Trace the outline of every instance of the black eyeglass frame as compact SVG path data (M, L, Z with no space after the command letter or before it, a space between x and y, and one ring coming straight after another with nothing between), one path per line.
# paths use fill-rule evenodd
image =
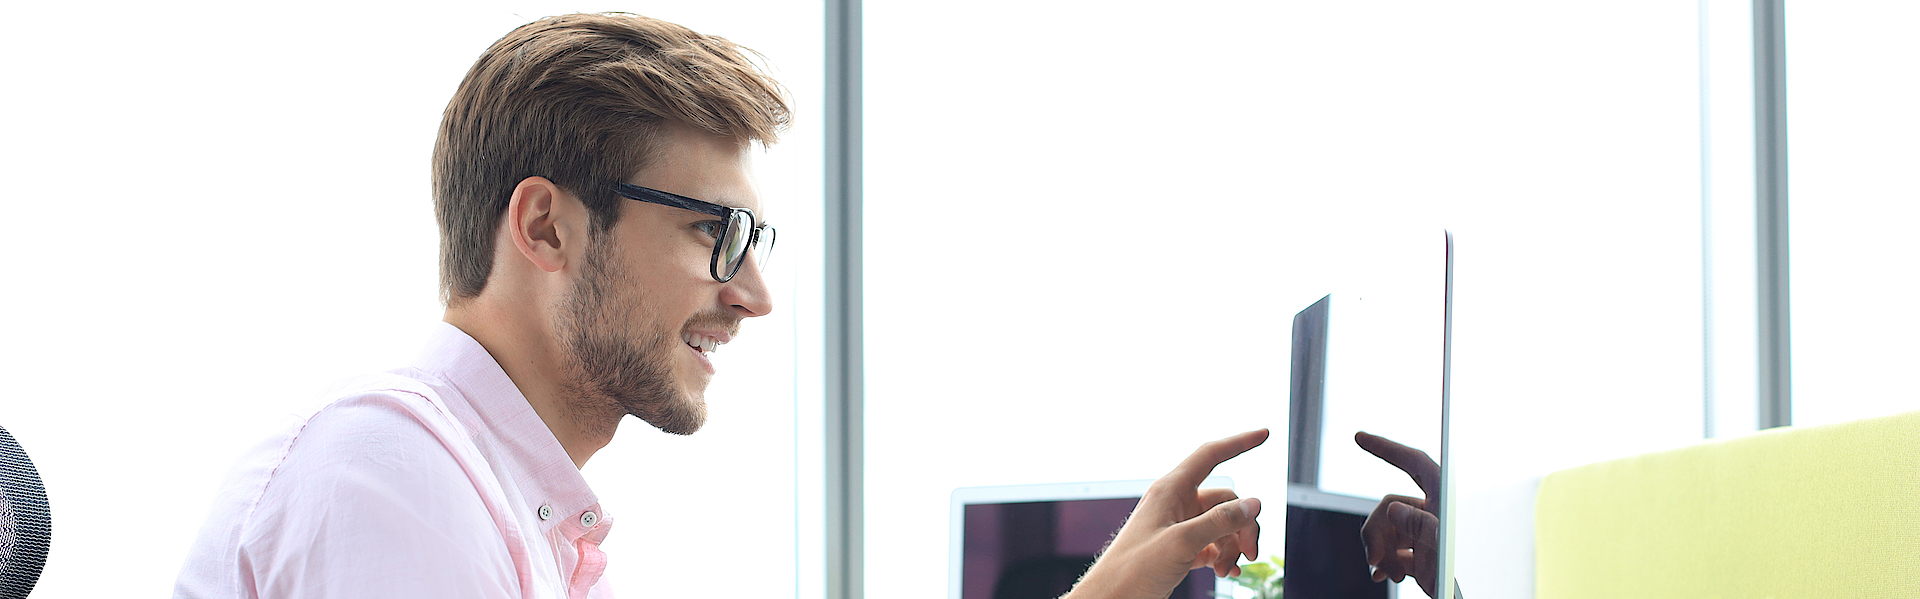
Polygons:
M746 262L747 256L753 254L755 245L763 243L763 231L765 246L758 257L763 261L770 253L777 233L771 225L760 224L755 214L750 209L729 207L646 187L625 183L620 183L613 186L614 191L627 199L683 209L710 215L721 218L721 229L717 235L710 261L710 275L720 283L728 283ZM736 213L744 213L750 230L749 236L738 260L722 273L722 253Z

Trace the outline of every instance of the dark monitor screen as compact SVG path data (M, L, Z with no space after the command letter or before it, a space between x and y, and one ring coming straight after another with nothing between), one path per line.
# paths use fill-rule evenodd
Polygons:
M1366 517L1358 514L1293 505L1288 505L1286 515L1285 578L1283 596L1289 599L1387 599L1390 595L1389 583L1372 581L1360 533Z
M1139 498L973 504L964 506L964 522L961 593L962 599L1056 599L1068 592L1125 522ZM1210 569L1194 570L1171 594L1171 599L1212 599L1217 585Z

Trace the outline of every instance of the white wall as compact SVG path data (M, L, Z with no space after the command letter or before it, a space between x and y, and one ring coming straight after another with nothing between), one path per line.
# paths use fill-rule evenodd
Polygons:
M788 142L758 162L763 195L783 228L773 276L782 295L775 314L755 322L715 360L724 373L710 390L714 418L695 438L672 438L632 424L585 471L618 522L608 541L614 585L629 595L685 596L712 591L724 576L714 561L752 566L785 595L793 579L819 578L797 549L818 545L817 505L799 517L818 480L818 205L819 4L806 2L605 4L484 2L206 3L92 3L83 8L10 4L4 10L0 152L15 256L3 304L0 421L34 457L53 504L54 544L35 596L166 596L218 481L239 453L332 380L405 363L440 316L427 164L440 112L469 65L487 45L519 24L550 14L616 8L638 11L728 37L765 53L797 97L800 118ZM738 519L686 517L728 513Z

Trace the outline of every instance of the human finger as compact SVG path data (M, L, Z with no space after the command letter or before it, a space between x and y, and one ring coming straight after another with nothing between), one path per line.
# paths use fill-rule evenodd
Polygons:
M1206 567L1214 568L1217 573L1225 569L1233 567L1240 553L1238 532L1214 541L1201 548L1196 556L1192 559L1188 569L1194 569Z
M1209 567L1217 560L1218 554L1218 548L1214 546L1210 545L1201 549L1198 555L1192 560L1187 569L1190 570L1205 567Z
M1378 565L1369 565L1369 571L1371 580L1375 582L1379 582L1391 580L1393 575L1389 568Z
M1415 572L1414 561L1415 555L1411 549L1403 549L1395 552L1378 566L1372 568L1372 579L1377 582L1384 581L1400 582Z
M1226 538L1216 539L1202 554L1205 558L1194 561L1194 569L1203 566L1213 566L1213 576L1237 576L1232 573L1239 569L1238 558L1244 549L1239 547L1251 547L1242 542L1242 537L1249 530L1260 530L1260 520L1252 520L1252 526L1242 526ZM1230 490L1200 490L1200 510L1208 511L1217 505L1241 498Z
M1196 494L1197 505L1184 505L1178 506L1170 505L1162 506L1172 511L1162 511L1159 516L1165 519L1165 523L1170 525L1203 513L1222 503L1238 499L1237 495L1232 489L1218 488L1211 488L1198 490ZM1136 510L1135 518L1140 518L1144 510ZM1195 568L1201 567L1204 563L1196 562Z
M1438 564L1438 518L1432 513L1403 504L1397 504L1388 510L1389 517L1403 536L1397 543L1401 546L1411 546L1411 554L1401 560L1402 569L1410 573L1429 596L1435 592Z
M1438 488L1439 466L1426 452L1400 444L1386 438L1360 431L1355 433L1355 442L1363 449L1400 469L1409 475L1426 496L1433 497L1437 495Z
M1197 494L1201 510L1211 509L1214 506L1224 502L1233 500L1238 498L1237 494L1231 489L1221 488L1211 488L1207 489L1200 489Z
M1398 544L1401 534L1395 528L1397 523L1389 514L1394 505L1409 505L1417 508L1424 507L1424 500L1400 495L1386 495L1369 515L1363 524L1361 534L1367 561L1370 565L1378 566L1394 550L1409 547Z
M1250 539L1257 538L1258 524L1257 520L1232 534L1215 541L1212 546L1219 548L1219 553L1214 564L1216 576L1231 576L1232 572L1238 569L1238 560L1243 554L1250 557L1258 552L1252 548Z
M1437 550L1438 517L1433 514L1406 503L1397 503L1387 510L1388 518L1393 522L1393 529L1399 533L1399 538L1394 541L1396 546L1414 549L1416 554Z
M1363 542L1367 547L1369 563L1373 565L1372 579L1376 581L1389 579L1398 582L1409 576L1413 576L1423 589L1430 594L1437 576L1438 556L1437 538L1438 520L1435 515L1404 501L1384 500L1363 526Z
M1195 494L1197 505L1183 508L1189 511L1174 516L1175 521L1183 520L1188 517L1200 514L1219 504L1240 498L1234 490L1225 488L1210 488L1208 489L1199 489Z
M1179 536L1192 551L1198 552L1201 548L1210 546L1216 541L1235 534L1242 528L1255 521L1261 509L1261 502L1256 498L1243 498L1219 504L1191 519L1174 524L1171 531Z
M1155 487L1165 483L1172 489L1196 490L1207 476L1221 463L1264 443L1269 435L1268 429L1257 429L1203 444L1172 471L1156 482Z
M1260 524L1257 519L1250 526L1242 528L1239 533L1238 544L1242 550L1241 554L1251 561L1258 559L1258 540L1261 529Z
M1228 576L1236 566L1240 552L1236 535L1230 535L1216 541L1209 546L1212 556L1205 565L1211 567L1216 577Z

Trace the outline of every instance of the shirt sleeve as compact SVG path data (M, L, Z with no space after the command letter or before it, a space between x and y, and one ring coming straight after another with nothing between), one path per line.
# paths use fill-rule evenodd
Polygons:
M396 392L364 394L339 400L313 416L294 439L242 528L237 560L243 587L252 587L259 599L467 598L504 599L521 597L520 583L504 537L488 511L475 485L443 440L453 429L422 398Z

